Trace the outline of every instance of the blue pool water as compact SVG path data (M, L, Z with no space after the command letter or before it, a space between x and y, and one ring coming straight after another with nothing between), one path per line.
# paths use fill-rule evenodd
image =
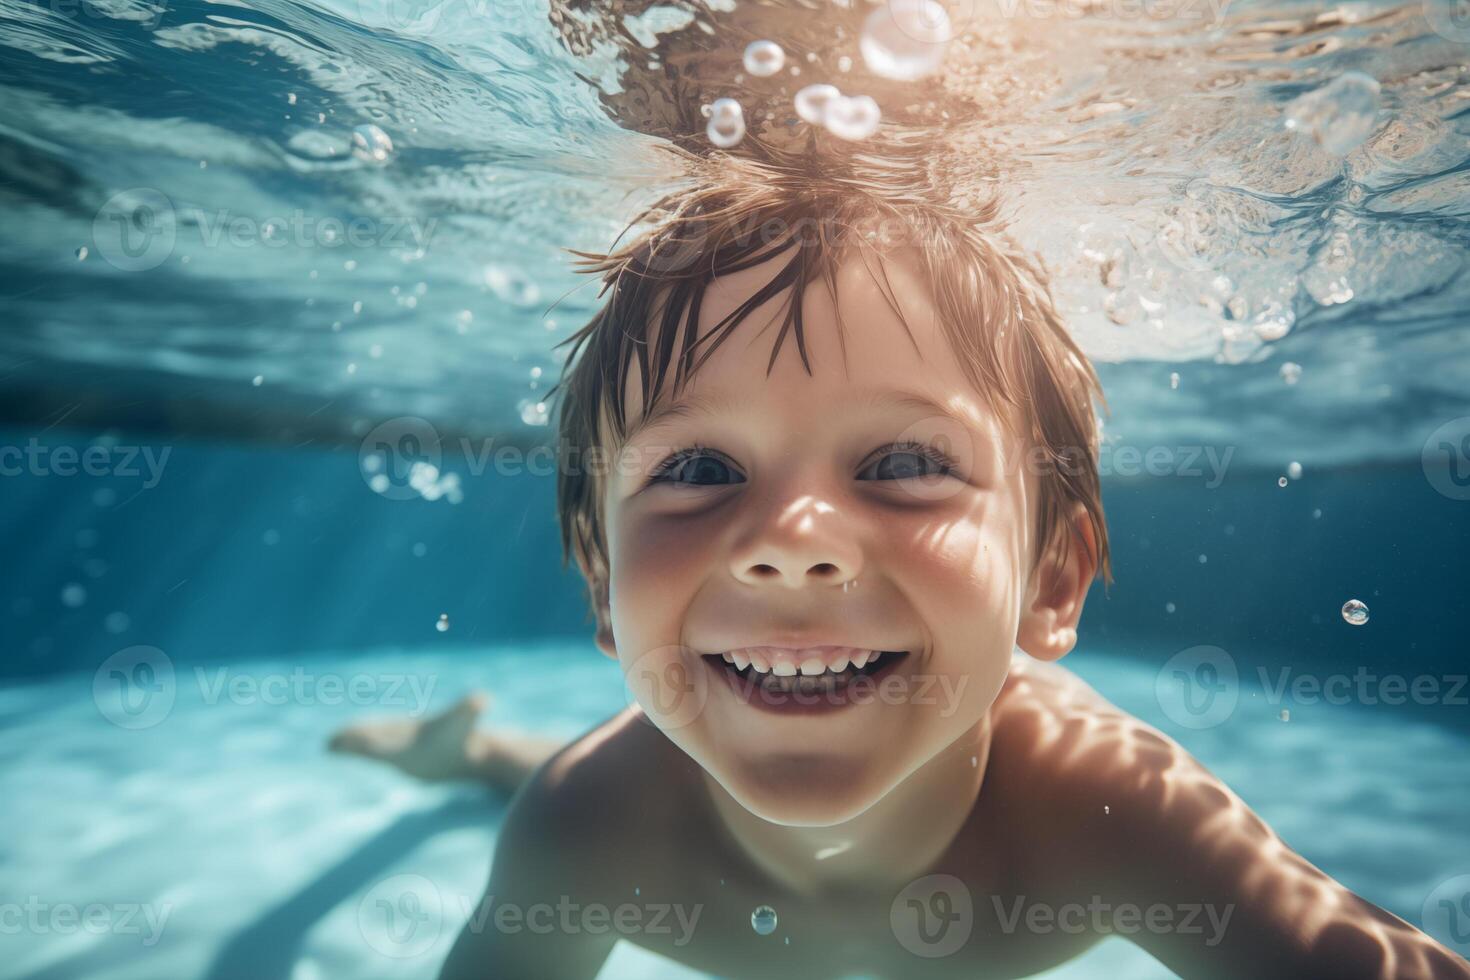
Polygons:
M668 145L705 152L699 104L734 92L778 138L786 109L735 78L731 39L766 34L781 7L761 3L484 0L0 0L0 547L0 916L40 916L6 938L0 978L430 978L485 880L504 804L473 788L430 787L322 749L334 728L359 716L439 709L473 686L494 692L490 723L572 738L626 703L617 669L594 651L579 581L559 565L550 476L489 463L496 451L544 448L557 344L597 305L564 249L604 249L637 209L682 175ZM821 2L779 27L803 79L874 92L888 121L933 138L924 168L962 191L999 187L1012 231L1050 267L1060 308L1102 375L1111 411L1104 428L1104 483L1118 582L1093 591L1070 667L1203 759L1299 851L1350 888L1470 954L1469 707L1465 703L1470 531L1470 31L1451 2L1062 4L1001 0L946 4L958 30L943 86L909 89L865 76L855 40L864 2ZM1112 939L1050 977L1169 975L1125 942ZM603 975L646 979L690 974L621 946ZM1377 83L1376 106L1320 103L1351 72ZM118 658L157 698L122 710L114 698ZM383 914L408 893L421 926L407 943ZM95 906L107 919L93 929L52 916ZM419 456L382 458L405 432L419 438ZM1339 612L1350 598L1368 604L1369 622L1349 626Z
M492 690L494 723L570 738L625 705L619 670L585 643L540 643L424 651L386 650L206 666L175 665L170 701L137 730L119 729L92 701L93 674L70 674L9 688L0 702L0 795L9 832L4 855L7 894L150 908L154 915L102 935L50 933L30 940L0 968L3 977L206 978L432 977L484 886L503 805L478 790L425 787L374 764L324 753L325 738L365 709L321 693L272 704L270 679L299 677L295 690L329 693L328 679L365 680L381 691L409 674L431 695L424 703L406 693L387 710L441 709L468 688ZM1391 711L1298 706L1287 723L1257 684L1243 684L1240 704L1227 723L1201 731L1175 725L1154 692L1157 667L1171 651L1093 649L1074 656L1075 669L1121 706L1178 737L1308 858L1351 888L1415 923L1440 882L1470 872L1462 820L1468 796L1458 765L1470 748L1470 733ZM1046 977L1172 976L1122 939L1113 939ZM603 978L695 977L694 973L624 943L602 971ZM395 931L376 901L408 892L420 900L424 916L411 942ZM45 820L33 816L36 802L48 807Z

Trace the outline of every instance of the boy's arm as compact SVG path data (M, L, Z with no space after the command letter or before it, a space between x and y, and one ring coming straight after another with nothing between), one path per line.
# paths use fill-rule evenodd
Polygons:
M1122 833L1117 853L1128 862L1129 899L1145 910L1159 902L1168 905L1171 926L1140 929L1132 938L1182 977L1310 977L1388 980L1470 978L1470 965L1406 922L1355 895L1290 849L1224 784L1175 745L1176 757L1141 782L1132 806L1136 818L1115 824ZM1193 908L1197 908L1189 930L1182 924Z
M597 868L596 856L586 852L600 836L579 822L599 812L580 806L555 776L557 758L553 758L529 779L512 802L499 835L488 888L453 947L440 974L441 980L484 980L488 978L534 978L538 980L588 980L595 977L615 944L616 934L582 915L591 900L586 893L589 868Z

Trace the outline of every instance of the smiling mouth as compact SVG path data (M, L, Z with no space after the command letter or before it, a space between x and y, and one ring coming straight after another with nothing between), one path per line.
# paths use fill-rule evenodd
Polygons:
M801 657L766 657L755 651L744 650L702 655L706 664L724 678L740 700L757 708L786 712L819 712L872 701L877 683L908 656L908 651L854 650L847 654Z

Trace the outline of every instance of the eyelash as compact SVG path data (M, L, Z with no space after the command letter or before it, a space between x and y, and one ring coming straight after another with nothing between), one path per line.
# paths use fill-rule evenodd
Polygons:
M935 464L942 475L949 475L955 472L957 465L953 459L938 448L910 440L887 445L869 456L863 469L887 455L898 453L909 453L920 456ZM658 464L650 477L650 483L658 482L686 461L703 456L709 456L724 461L729 464L722 455L697 443L672 453Z

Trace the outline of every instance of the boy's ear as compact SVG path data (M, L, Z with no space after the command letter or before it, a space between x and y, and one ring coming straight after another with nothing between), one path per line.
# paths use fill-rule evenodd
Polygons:
M1033 569L1027 587L1016 644L1031 656L1048 661L1058 660L1076 645L1077 627L1088 590L1097 570L1095 535L1085 507L1078 502L1072 508L1065 526L1058 528Z
M600 577L592 582L590 589L592 594L596 624L595 642L599 650L612 659L617 660L617 652L614 640L610 611L610 596L606 577Z

